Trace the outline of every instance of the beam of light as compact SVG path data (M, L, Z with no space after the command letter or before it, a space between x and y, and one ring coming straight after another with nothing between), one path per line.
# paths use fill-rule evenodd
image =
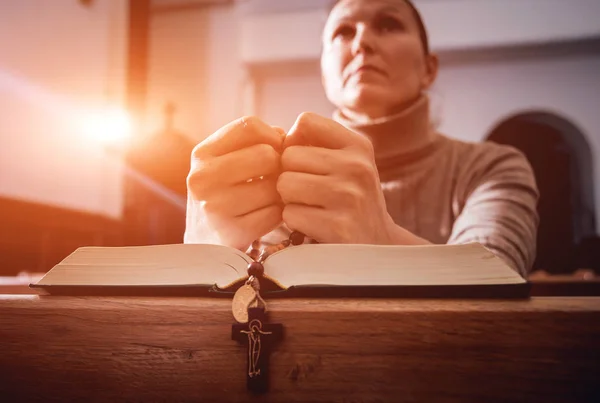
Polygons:
M20 98L37 107L69 123L75 132L89 137L105 146L103 156L107 163L119 164L126 176L139 183L145 188L176 207L185 210L186 206L186 199L147 176L123 163L119 156L109 152L112 140L122 141L133 135L131 119L124 110L117 107L101 108L97 109L83 107L64 95L51 92L40 86L31 83L24 78L10 73L0 68L0 92L7 92L12 96Z
M25 79L9 73L0 69L0 91L8 91L15 94L21 98L68 123L76 133L97 144L113 146L125 144L133 135L133 121L127 111L115 105L103 106L84 106L71 100L66 96L50 92L41 87L31 83Z
M126 165L123 167L125 175L136 182L141 184L144 188L150 191L173 206L176 207L182 211L186 211L187 204L187 199L185 198L149 177Z
M62 95L50 93L42 88L31 83L25 79L1 69L0 70L0 91L5 91L10 92L19 97L47 111L60 116L62 118L68 118L72 112L69 108L69 99ZM72 105L71 109L79 109Z

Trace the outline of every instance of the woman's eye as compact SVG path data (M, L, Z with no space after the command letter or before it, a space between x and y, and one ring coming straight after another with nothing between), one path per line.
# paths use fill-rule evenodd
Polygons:
M333 37L335 39L337 38L348 39L353 37L355 32L354 28L350 26L346 25L345 26L341 26L337 28L334 32Z
M392 17L383 17L377 21L376 26L380 32L389 32L403 30L405 26L400 21Z

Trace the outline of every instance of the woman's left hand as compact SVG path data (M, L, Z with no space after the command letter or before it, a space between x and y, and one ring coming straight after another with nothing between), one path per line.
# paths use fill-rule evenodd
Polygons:
M281 159L282 171L277 184L277 189L284 202L283 220L289 228L299 231L321 243L393 244L404 243L398 237L404 230L395 224L388 213L375 162L373 147L369 139L344 127L336 122L313 113L303 113L298 118L284 141L284 149Z

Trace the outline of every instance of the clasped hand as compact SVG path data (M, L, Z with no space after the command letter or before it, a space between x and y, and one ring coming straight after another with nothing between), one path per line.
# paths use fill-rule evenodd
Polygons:
M192 156L191 169L187 179L188 193L198 204L205 223L222 244L245 250L253 240L260 238L284 222L292 230L297 230L322 243L391 244L398 228L388 214L375 163L373 148L369 139L345 128L336 122L312 113L302 113L287 134L283 130L271 127L256 117L245 117L226 125L195 147Z

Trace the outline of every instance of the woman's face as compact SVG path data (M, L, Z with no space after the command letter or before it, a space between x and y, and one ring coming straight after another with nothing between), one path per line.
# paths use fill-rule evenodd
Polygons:
M437 71L437 59L431 55L426 55L420 37L418 24L409 6L402 0L342 0L331 11L324 30L321 63L323 83L327 96L332 103L343 110L369 116L375 118L394 113L413 101L434 82Z

